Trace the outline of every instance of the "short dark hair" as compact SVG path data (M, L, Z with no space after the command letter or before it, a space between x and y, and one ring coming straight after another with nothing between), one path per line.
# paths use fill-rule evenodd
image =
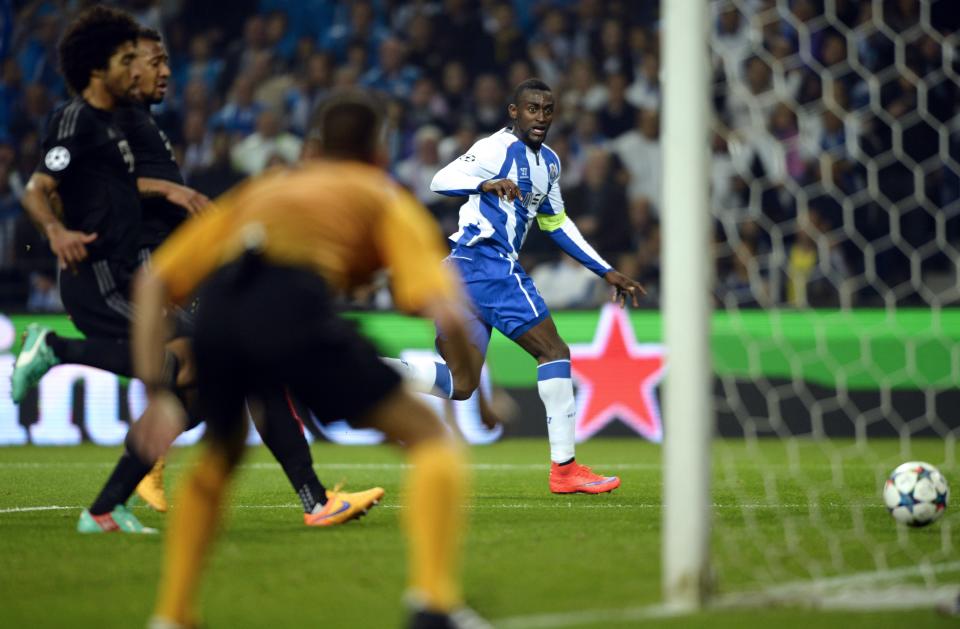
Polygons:
M58 48L61 71L68 86L72 92L79 94L88 86L92 71L107 68L111 56L126 42L135 43L141 29L130 15L125 12L101 5L97 5L81 12L73 22L69 24L59 44Z
M529 78L518 84L515 89L513 95L513 104L518 104L524 91L530 90L552 92L551 88L542 80L538 78Z
M163 43L163 39L161 33L157 30L150 27L143 26L139 28L138 39L143 39L160 43Z
M337 91L322 102L315 111L312 117L308 139L319 142L323 154L333 157L370 162L374 161L384 118L382 107L370 93L357 89Z

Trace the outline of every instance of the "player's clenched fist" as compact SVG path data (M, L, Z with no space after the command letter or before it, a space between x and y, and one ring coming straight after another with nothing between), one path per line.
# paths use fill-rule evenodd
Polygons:
M515 182L509 179L494 179L484 182L481 186L481 192L493 192L500 197L510 201L520 197L520 192L519 188Z

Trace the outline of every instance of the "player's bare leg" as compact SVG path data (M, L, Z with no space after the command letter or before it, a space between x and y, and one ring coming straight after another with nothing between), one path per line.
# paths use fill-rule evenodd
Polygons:
M620 486L620 479L614 476L606 477L595 474L587 467L575 462L575 424L576 406L571 375L569 348L559 335L552 317L548 317L514 340L538 362L538 391L545 406L551 453L550 490L554 493L606 493Z

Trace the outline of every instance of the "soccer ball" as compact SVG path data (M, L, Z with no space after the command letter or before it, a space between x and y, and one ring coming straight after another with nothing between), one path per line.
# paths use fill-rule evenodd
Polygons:
M890 475L885 483L883 490L884 503L895 520L904 524L915 527L925 526L937 520L945 511L949 496L949 489L946 479L936 467L924 462L912 461L901 464Z

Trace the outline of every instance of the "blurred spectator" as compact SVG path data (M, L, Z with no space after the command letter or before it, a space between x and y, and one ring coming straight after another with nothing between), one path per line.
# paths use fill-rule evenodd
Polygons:
M561 108L560 115L565 122L574 122L577 116L582 110L595 111L601 108L606 101L607 96L605 87L597 83L592 67L589 61L585 59L578 59L572 63L570 70L570 78L566 89L560 98Z
M244 174L236 169L231 162L231 147L229 134L223 131L218 131L212 135L210 143L210 159L209 164L195 170L187 179L187 183L192 187L212 199L225 192L244 178Z
M617 74L622 75L628 79L632 78L633 72L633 66L627 49L623 25L617 19L606 19L601 29L598 48L595 52L594 63L595 67L599 68L601 73L607 76Z
M254 175L262 172L274 156L279 156L285 163L292 164L299 158L302 142L299 138L282 130L282 120L280 114L271 108L260 113L257 119L255 132L242 140L232 149L231 156L233 166L241 172L247 175Z
M39 84L49 89L62 93L63 85L58 73L58 54L56 48L61 24L57 8L53 2L35 2L20 14L20 18L25 20L23 31L25 38L16 57L22 81L27 84Z
M619 136L632 128L636 118L637 109L626 101L627 78L621 74L612 74L607 77L606 85L607 89L607 102L597 113L601 133L606 137L611 139Z
M662 166L662 154L659 136L659 115L656 110L639 110L635 116L636 124L632 130L625 133L612 142L611 147L624 165L630 176L628 191L631 202L641 202L649 205L653 214L659 214L661 206Z
M18 139L31 132L42 134L45 129L46 121L52 109L52 103L47 88L39 83L31 83L25 88L22 100L15 107L9 122L9 131L14 139Z
M187 113L184 123L183 138L185 145L183 158L180 163L183 176L189 180L192 173L201 168L208 166L213 158L212 149L206 127L203 112L198 110L192 110Z
M349 4L350 17L346 23L335 24L320 38L320 47L331 53L338 62L346 61L348 48L354 43L362 43L366 48L367 57L375 57L383 41L390 36L389 31L377 23L373 5L369 0L355 0Z
M530 274L539 292L550 308L563 309L580 309L595 308L604 300L605 292L603 284L597 281L597 276L577 261L565 254L554 260L538 264Z
M328 94L332 87L333 79L332 64L330 56L324 53L314 53L309 56L304 72L287 92L285 99L292 129L302 136L306 131L311 113Z
M771 304L766 281L760 276L755 252L745 243L740 243L733 250L731 257L731 268L718 279L716 291L717 298L722 307L730 309L755 307L762 306L768 308Z
M440 81L446 60L439 49L435 45L436 40L433 20L424 13L418 11L410 20L406 29L406 39L408 47L407 54L407 60L410 65L419 69L434 81Z
M746 60L743 67L743 77L737 76L728 78L728 93L726 105L733 128L739 130L763 129L774 107L781 100L773 89L770 67L759 57L754 56Z
M504 127L507 119L506 110L506 99L499 78L492 74L484 74L476 78L472 101L469 105L469 114L475 122L478 130L481 134L490 134Z
M485 29L478 13L476 3L471 0L443 0L443 9L436 19L435 26L436 40L434 44L445 60L454 60L462 63L465 69L474 74L490 69L493 61L493 44L491 38Z
M640 69L633 83L627 88L626 99L631 105L639 109L658 110L660 106L661 92L659 75L660 69L658 56L651 52L643 56Z
M465 109L469 99L468 91L469 84L465 66L460 61L450 61L443 66L443 73L441 94L450 110L461 116L465 113Z
M443 128L447 128L447 123L452 121L446 102L437 92L432 80L426 77L416 80L409 98L410 108L407 114L406 126L413 130L429 125Z
M499 74L503 75L511 64L526 57L526 39L518 26L515 13L512 5L506 2L502 2L494 6L491 19L487 21L486 27L492 38L492 66L488 68Z
M604 149L597 147L590 150L587 154L583 179L580 185L566 190L564 195L569 215L574 218L583 235L602 255L607 256L629 250L631 243L626 190L612 162L614 158Z
M260 114L263 110L263 106L254 100L254 92L255 84L249 76L242 75L237 78L231 90L231 94L223 108L214 115L211 122L215 126L244 135L253 132Z
M826 307L839 305L844 291L844 283L848 275L848 268L839 247L826 233L829 227L814 210L809 210L805 218L798 220L796 238L790 249L786 273L786 300L789 305L796 307L807 307L811 306Z
M409 97L414 85L420 74L416 67L405 63L406 50L404 44L398 39L390 37L383 40L380 47L378 64L361 77L361 84L365 87L382 92L394 98L403 99Z
M267 16L264 29L264 36L266 45L271 51L273 56L281 62L284 66L288 66L293 60L297 46L297 39L293 32L289 29L288 16L284 10L273 10Z
M731 78L737 76L744 61L750 53L749 29L738 7L733 2L716 2L711 4L715 17L715 30L712 37L711 50L719 62L726 77Z
M182 67L175 73L175 82L179 85L186 85L193 81L200 81L210 93L215 90L219 82L220 76L224 69L224 62L220 59L212 58L211 44L206 34L197 34L192 37L190 43L190 57Z
M461 155L465 154L478 138L476 128L472 120L468 117L461 117L459 126L455 129L453 133L444 138L438 145L438 152L440 161L445 164L449 163Z
M255 14L248 17L245 22L242 40L231 43L227 50L224 70L221 77L220 91L225 91L228 86L234 85L236 78L248 72L253 60L258 53L267 50L266 25L263 15Z
M405 186L429 209L440 219L445 218L440 214L446 205L441 202L443 197L430 190L430 184L434 176L445 164L440 161L438 151L438 146L443 136L441 130L434 126L422 126L413 137L414 151L412 155L398 164L396 170L396 176L399 182ZM451 233L456 230L456 218L454 214L452 224L448 221L442 225L443 231Z

